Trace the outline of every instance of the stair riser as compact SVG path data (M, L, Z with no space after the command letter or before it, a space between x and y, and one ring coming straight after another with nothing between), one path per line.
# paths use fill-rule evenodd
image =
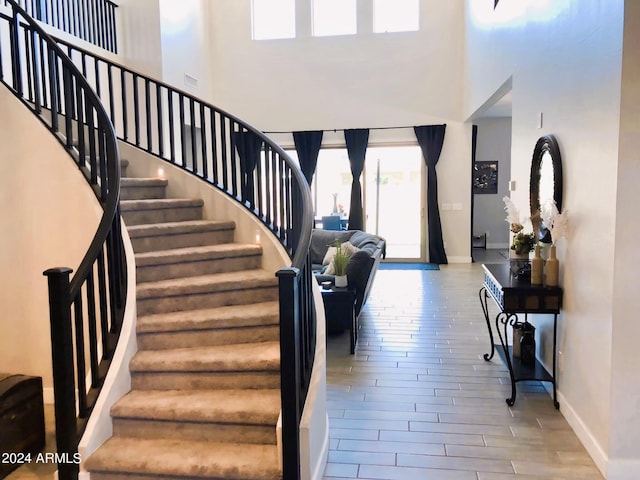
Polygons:
M227 373L205 372L131 372L132 389L145 390L220 389L245 389L280 388L280 372L235 372Z
M247 343L254 343L279 340L279 325L271 325L273 326L203 330L137 334L138 350L154 350L221 345Z
M127 225L138 225L197 220L202 220L202 207L184 207L182 208L147 209L141 210L122 211L122 217Z
M113 424L114 434L127 437L148 439L155 438L166 438L182 440L260 444L276 444L275 428L276 420L274 420L273 425L239 425L211 422L207 423L152 420L140 419L114 418Z
M256 269L261 267L261 255L248 255L246 256L194 261L184 261L179 263L160 265L139 266L136 268L137 282L143 282L158 281L168 279L197 276L236 271Z
M240 290L229 290L206 293L201 293L190 295L177 295L163 294L162 296L142 298L138 297L137 304L138 315L146 315L158 313L163 313L218 307L230 305L236 305L272 301L276 299L278 294L278 289L275 287L268 287Z
M186 233L135 238L131 238L134 252L140 253L190 247L231 243L234 241L234 229L225 230L206 232Z
M120 194L120 200L133 200L156 199L160 199L165 198L166 186L147 186L143 187L133 186L122 186Z

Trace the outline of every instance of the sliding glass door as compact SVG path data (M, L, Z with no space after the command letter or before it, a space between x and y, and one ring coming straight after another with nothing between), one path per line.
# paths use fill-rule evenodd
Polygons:
M376 233L387 241L387 259L393 259L409 261L426 261L425 234L426 230L425 223L424 193L426 189L424 185L423 162L419 146L393 146L391 147L371 147L367 148L364 180L366 227L367 232Z

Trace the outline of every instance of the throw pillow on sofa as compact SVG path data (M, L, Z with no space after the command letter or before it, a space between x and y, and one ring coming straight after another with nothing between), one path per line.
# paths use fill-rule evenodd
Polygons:
M323 260L323 265L328 265L323 273L327 275L334 275L335 273L334 259L337 251L337 247L329 247L325 256ZM354 246L349 242L345 242L341 244L341 249L344 254L350 257L360 249Z

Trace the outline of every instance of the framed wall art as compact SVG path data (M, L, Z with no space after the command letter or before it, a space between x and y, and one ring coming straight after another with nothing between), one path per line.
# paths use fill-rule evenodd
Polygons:
M473 182L473 194L497 194L498 190L498 161L474 161Z

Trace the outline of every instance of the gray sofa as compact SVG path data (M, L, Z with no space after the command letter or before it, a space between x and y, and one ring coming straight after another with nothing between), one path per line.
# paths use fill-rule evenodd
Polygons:
M323 266L322 261L329 247L337 240L341 242L348 242L360 249L351 256L347 267L348 288L355 290L356 299L355 308L355 315L358 316L369 295L377 269L381 260L385 255L385 239L360 230L334 231L317 229L312 232L310 253L313 271L319 284L325 281L335 282L335 275L326 275L322 273ZM329 324L328 329L333 330Z

